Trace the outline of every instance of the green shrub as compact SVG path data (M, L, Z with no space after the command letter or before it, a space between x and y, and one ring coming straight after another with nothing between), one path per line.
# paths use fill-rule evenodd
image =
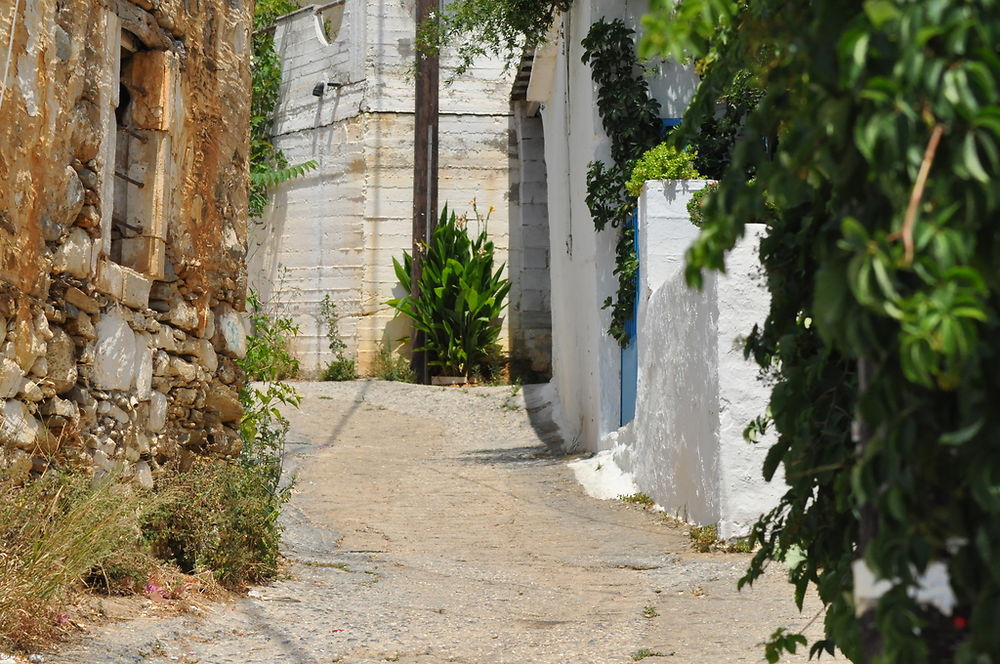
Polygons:
M383 380L399 382L414 383L415 377L408 361L405 357L394 353L387 346L383 346L377 353L374 359L372 370L373 377Z
M326 367L321 374L322 381L349 381L357 378L356 361L345 356L346 345L339 335L338 324L339 318L336 305L327 293L322 300L320 309L321 317L325 323L329 349L335 357Z
M711 183L702 189L695 192L692 196L687 205L687 209L691 223L700 229L704 220L703 211L706 197L719 188L717 183Z
M337 382L355 380L357 377L356 360L341 356L328 363L321 375L322 381L333 381Z
M480 370L499 338L502 313L506 306L505 300L511 283L502 277L503 265L494 270L494 245L488 238L485 226L487 219L475 214L482 228L475 239L470 238L465 218L460 219L445 206L438 225L429 241L422 269L419 299L408 296L387 301L398 312L410 317L415 328L426 333L426 343L421 349L428 353L428 366L437 367L438 374L467 377ZM412 257L404 252L403 264L393 258L396 275L405 291L410 292Z
M698 179L702 177L694 167L694 161L697 156L695 152L681 151L666 143L662 143L644 153L637 161L625 186L629 193L633 196L640 196L645 181L654 180L683 180Z
M167 498L144 523L143 532L153 552L160 557L175 562L184 573L211 572L221 585L232 589L274 578L279 570L279 550L281 531L278 521L281 507L289 497L290 487L275 489L269 480L271 470L246 459L231 461L197 459L189 471L174 473L161 480L162 489L167 492Z

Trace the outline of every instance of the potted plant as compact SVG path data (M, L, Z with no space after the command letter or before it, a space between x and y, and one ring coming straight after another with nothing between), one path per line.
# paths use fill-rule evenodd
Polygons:
M498 340L510 282L502 276L504 265L494 268L494 246L487 236L486 225L489 215L481 218L474 204L475 217L480 227L475 238L470 237L466 218L444 209L439 222L429 241L421 273L419 297L407 296L390 300L386 303L412 319L414 328L425 333L425 345L418 349L427 352L429 366L434 369L437 384L466 383L473 372L479 369ZM393 259L396 276L407 293L411 292L412 257L404 251L403 262Z

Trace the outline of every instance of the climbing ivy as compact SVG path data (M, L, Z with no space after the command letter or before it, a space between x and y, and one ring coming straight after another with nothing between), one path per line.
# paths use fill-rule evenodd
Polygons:
M718 189L705 199L703 231L688 253L688 281L700 285L703 269L724 269L724 256L744 232L745 221L771 215L760 252L773 302L764 325L752 333L746 349L774 380L768 415L749 427L752 435L772 426L778 436L762 469L769 481L782 466L788 487L778 506L762 518L752 533L760 548L740 585L758 580L769 560L795 560L789 572L800 608L810 585L826 605L824 639L812 645L813 655L839 648L853 662L994 662L1000 650L1000 414L991 406L1000 394L1000 235L996 233L1000 196L994 180L1000 175L1000 4L992 0L680 0L652 0L643 52L703 58L709 65L676 139L681 146L716 111L714 100L747 67L763 95L736 140ZM956 605L945 614L913 597L920 578L932 562L945 563ZM852 564L859 558L890 586L871 611L854 605ZM767 655L771 662L791 643L782 637L771 642Z
M597 105L604 129L611 141L611 163L591 162L588 173L586 201L597 231L603 231L609 226L618 229L615 273L620 285L613 301L610 297L604 304L612 309L612 319L608 332L624 347L628 341L625 325L633 314L638 260L635 248L635 232L628 222L637 201L628 191L626 185L639 158L659 143L663 137L659 103L649 95L648 85L636 56L633 32L620 19L608 23L602 19L593 25L582 43L584 50L582 61L590 64L598 95Z
M267 30L279 16L295 11L299 6L297 0L257 0L253 21L251 110L250 131L250 176L249 213L251 217L260 217L267 203L267 191L278 184L301 175L317 166L313 160L290 167L282 151L273 144L270 133L273 113L278 100L281 80L281 64L274 45L274 30Z

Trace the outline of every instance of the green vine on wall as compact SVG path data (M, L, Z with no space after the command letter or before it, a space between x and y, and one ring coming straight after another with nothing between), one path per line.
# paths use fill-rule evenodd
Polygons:
M610 226L619 230L614 273L618 278L619 286L615 299L609 298L604 304L612 309L612 319L608 332L624 348L628 341L625 325L634 313L634 301L639 264L635 246L635 232L628 222L636 206L636 199L627 191L626 184L639 158L663 139L659 102L650 97L648 86L637 58L632 31L620 19L608 23L602 19L593 25L582 43L584 49L583 62L591 64L593 80L598 88L597 105L604 129L611 141L611 163L591 162L587 177L587 204L598 232Z
M840 651L850 660L875 664L996 662L1000 645L1000 422L993 405L1000 391L1000 299L997 179L1000 175L1000 7L985 0L748 0L653 0L646 24L649 50L658 54L693 55L712 62L684 118L680 139L717 113L717 95L748 65L764 95L746 119L717 190L705 199L703 231L688 253L688 281L700 283L702 269L723 269L725 255L743 234L746 221L771 216L759 250L772 298L767 320L748 339L748 351L774 380L768 415L749 429L773 428L777 435L762 469L768 481L783 467L787 489L776 508L762 517L752 533L759 548L741 585L759 579L769 561L792 561L789 573L799 607L810 588L825 602L825 638L813 644L810 655ZM941 610L915 596L923 575L934 563L944 564L954 605ZM860 559L889 589L868 606L854 604L854 564ZM796 643L778 631L766 655L772 662ZM773 160L761 155L765 139L773 146Z
M299 8L297 0L259 0L256 5L253 24L251 112L250 131L250 180L249 213L251 217L259 217L263 212L268 200L267 191L283 182L300 176L317 167L316 161L310 161L290 166L283 152L274 145L271 136L273 114L279 98L281 79L281 63L274 44L274 30L268 30L279 16L292 12Z

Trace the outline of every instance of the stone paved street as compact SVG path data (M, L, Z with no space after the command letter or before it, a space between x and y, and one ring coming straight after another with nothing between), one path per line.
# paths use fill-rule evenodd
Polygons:
M685 530L668 525L659 513L615 501L592 500L575 481L564 454L544 443L544 415L530 409L537 387L514 393L510 387L447 389L373 382L300 385L305 400L293 417L288 467L297 474L295 495L287 513L286 552L290 562L288 578L254 590L248 598L215 607L202 617L140 618L96 628L46 661L88 664L147 662L372 664L378 662L491 664L626 663L641 649L662 653L648 662L722 663L763 661L761 643L778 625L800 630L818 610L813 602L799 615L779 569L752 590L736 593L735 586L749 556L736 554L699 554L691 551ZM806 633L813 639L820 634L819 620Z

